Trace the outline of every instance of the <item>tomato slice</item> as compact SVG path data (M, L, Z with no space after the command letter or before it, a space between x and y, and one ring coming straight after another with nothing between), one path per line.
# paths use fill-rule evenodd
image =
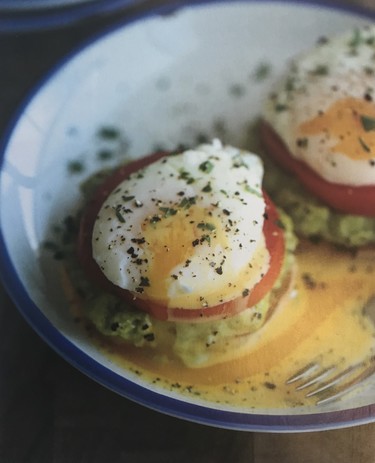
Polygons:
M95 221L102 204L109 194L118 184L132 173L168 154L163 152L158 152L136 161L130 163L118 169L99 187L94 196L87 206L81 218L77 251L79 260L89 278L104 289L113 293L140 309L149 313L157 319L173 321L201 321L218 319L233 315L259 302L272 288L279 275L283 263L285 247L283 231L279 223L277 210L270 199L265 194L266 209L263 229L266 246L270 254L270 264L266 273L263 277L247 295L215 306L193 309L171 308L143 299L127 290L120 288L109 281L102 272L92 256L92 247L91 238Z
M286 170L296 175L305 188L330 207L336 210L344 213L371 217L375 217L375 186L360 186L356 187L347 185L330 183L321 177L303 162L293 158L285 144L279 136L268 123L262 121L260 127L260 134L262 142L268 153L274 160L278 164Z

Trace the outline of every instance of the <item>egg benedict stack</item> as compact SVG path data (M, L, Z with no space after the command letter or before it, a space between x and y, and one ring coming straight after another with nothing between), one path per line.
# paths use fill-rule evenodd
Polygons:
M270 94L262 114L261 133L262 142L269 156L289 174L279 182L274 176L267 184L272 194L279 203L294 219L296 230L305 236L320 237L345 246L356 246L375 242L375 104L373 100L375 96L375 25L352 31L332 39L321 39L315 48L299 56L291 63L287 72Z
M194 149L170 154L158 153L120 168L111 175L97 190L86 206L81 219L78 252L79 260L87 278L94 283L92 292L85 300L85 314L102 334L143 347L165 345L168 338L168 349L190 367L205 366L233 358L244 350L250 334L261 327L274 310L290 286L295 242L288 219L278 211L262 190L263 166L257 155L229 146L224 146L216 139L212 144L201 145Z

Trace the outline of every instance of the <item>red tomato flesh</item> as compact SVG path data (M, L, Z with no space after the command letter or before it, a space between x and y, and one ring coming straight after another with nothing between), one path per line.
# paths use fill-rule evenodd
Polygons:
M149 313L157 319L173 321L202 321L222 318L236 314L247 308L256 305L272 288L279 275L283 263L285 247L283 231L279 223L277 210L269 198L265 194L266 209L263 230L265 238L266 246L270 254L270 264L266 273L263 277L247 295L212 307L201 307L194 309L172 308L141 298L138 294L134 294L111 283L105 276L92 256L92 245L91 241L94 224L99 211L104 201L110 193L120 183L132 173L159 159L168 153L158 152L141 159L132 162L116 170L98 189L86 207L81 218L77 251L79 260L89 279L100 286L105 290L116 294L121 298L129 302L134 306Z
M268 153L278 165L287 171L296 175L305 188L331 208L344 213L371 217L375 217L375 186L357 186L359 187L331 183L322 178L303 162L293 158L285 144L279 136L268 123L262 121L260 127L260 134L262 142Z

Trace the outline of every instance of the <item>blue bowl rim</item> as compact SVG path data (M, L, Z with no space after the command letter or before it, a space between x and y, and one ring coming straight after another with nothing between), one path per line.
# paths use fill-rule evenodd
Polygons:
M77 347L60 332L52 324L32 300L17 274L6 246L4 235L0 225L0 277L5 288L16 306L25 319L46 343L67 361L83 373L109 389L137 403L165 414L199 423L233 430L275 432L296 432L335 429L373 422L375 418L375 404L351 409L321 413L312 413L297 415L269 414L256 414L218 409L203 405L188 402L156 392L123 377L104 366ZM1 173L7 146L18 121L29 104L45 84L58 73L67 62L91 45L122 27L126 27L135 22L155 16L170 14L181 8L203 5L226 3L226 0L190 0L177 2L172 0L158 6L149 8L111 25L88 39L70 52L42 78L16 110L0 141L0 173ZM300 5L313 6L351 13L370 19L375 19L375 11L360 7L339 5L335 2L320 0L288 0L281 2L277 0L236 0L241 3L260 4L281 3L287 5Z
M121 11L126 12L126 10L138 4L142 4L143 0L139 1L135 0L93 0L76 4L71 4L40 7L38 8L12 8L2 6L0 1L0 32L5 33L13 33L37 31L45 30L62 27L80 22L91 18L102 17Z

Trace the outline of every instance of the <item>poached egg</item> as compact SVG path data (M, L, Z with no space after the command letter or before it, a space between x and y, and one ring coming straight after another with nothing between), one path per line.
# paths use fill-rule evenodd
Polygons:
M95 221L92 237L93 257L108 280L117 286L133 293L140 298L161 303L166 306L191 309L214 306L245 295L257 284L268 269L270 257L266 247L263 232L265 204L261 188L263 173L263 166L258 156L231 146L223 146L219 140L214 140L212 144L204 144L177 154L168 155L136 172L125 179L112 191L104 202Z
M352 31L331 39L321 39L315 48L296 58L291 64L287 73L279 82L267 101L262 117L273 128L283 141L293 157L305 163L321 177L331 183L354 186L375 185L375 87L375 25Z

